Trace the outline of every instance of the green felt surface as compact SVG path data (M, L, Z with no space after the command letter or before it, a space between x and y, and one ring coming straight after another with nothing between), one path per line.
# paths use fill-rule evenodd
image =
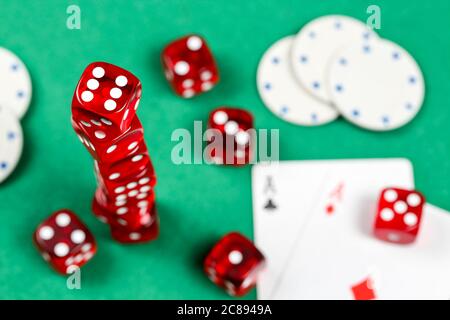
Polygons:
M192 131L194 119L205 121L210 110L219 105L242 106L254 112L257 128L280 128L281 160L389 157L406 157L413 161L417 187L425 193L431 203L450 210L450 72L449 1L372 0L296 1L281 0L249 1L228 0L68 1L0 0L0 44L18 54L28 66L33 79L34 92L32 105L24 121L25 149L20 165L12 177L0 187L0 298L112 299L127 298L150 299L181 298L227 299L227 295L210 283L200 268L204 253L216 239L232 229L252 237L252 220L250 167L231 168L203 165L174 165L171 161L171 132L177 128L187 128ZM256 91L255 76L258 61L269 45L281 37L294 33L310 19L330 13L347 14L363 20L367 18L366 9L369 4L379 4L382 15L381 35L399 43L413 54L423 69L427 85L426 103L416 119L404 128L386 133L364 131L341 119L323 127L307 128L291 125L277 118L263 106ZM84 67L94 60L104 60L128 69L141 79L144 91L138 114L146 130L145 135L158 177L157 194L161 223L161 237L147 245L123 246L112 241L106 226L97 221L89 210L95 186L91 158L77 139L70 125L70 103L74 88ZM49 268L32 245L31 236L36 226L53 211L65 207L76 211L95 234L99 247L98 255L82 269L82 290L67 290L65 279ZM198 32L206 37L218 61L222 77L220 85L211 92L191 100L178 99L168 87L160 69L159 54L166 42L190 32ZM73 3L81 5L82 30L67 30L66 25L66 6ZM245 298L256 298L254 291Z

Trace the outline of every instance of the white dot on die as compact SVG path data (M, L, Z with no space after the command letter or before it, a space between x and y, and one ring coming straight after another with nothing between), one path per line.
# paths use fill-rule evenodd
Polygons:
M55 221L56 219L56 224L61 227L65 227L69 225L71 221L71 219L69 215L65 213L60 213L62 214L57 215Z
M120 215L124 214L128 212L128 209L125 207L121 207L123 208L119 208L116 212L119 216Z
M137 110L140 102L140 100L139 98L136 102L134 109L135 110Z
M109 126L112 125L112 122L107 119L103 118L99 119L105 124Z
M87 87L91 90L96 90L99 86L99 82L95 79L91 79L87 81Z
M400 241L400 236L396 234L392 233L390 233L387 235L387 239L392 242L396 242Z
M122 186L117 188L116 187L115 192L116 194L123 193L121 192L125 191L125 187Z
M139 237L141 237L139 233L133 232L129 234L129 238L132 240L137 240L141 238Z
M246 145L249 141L249 134L247 132L243 131L239 131L236 135L235 137L236 143L238 143L240 145Z
M407 213L403 218L403 220L406 225L411 227L416 225L418 220L417 215L413 213Z
M126 200L127 196L124 194L117 196L116 199L117 201L121 201Z
M394 209L397 213L402 214L406 212L408 208L406 203L403 201L397 201L394 205Z
M112 145L112 146L108 148L106 152L108 153L108 154L113 152L117 147L117 145Z
M134 156L131 160L132 162L136 162L140 161L143 157L143 155L138 155Z
M147 192L151 190L151 187L149 186L144 186L140 188L140 192L145 193L143 192Z
M93 119L91 121L94 125L99 126L101 126L101 123L100 122Z
M387 208L385 208L380 212L380 216L382 220L387 221L391 221L394 217L394 213L391 209Z
M415 193L411 193L413 194L408 195L407 199L407 203L411 206L414 207L416 207L421 204L421 199L419 195Z
M114 173L110 175L109 178L110 180L114 180L120 177L120 173Z
M203 91L209 91L213 86L214 85L210 82L204 82L204 84L203 82L201 86L202 90Z
M105 101L104 106L107 111L112 111L116 109L117 105L115 101L110 99L109 99Z
M202 40L197 36L192 36L187 39L187 46L191 51L195 51L199 50L202 46Z
M234 121L230 121L226 123L224 127L225 132L229 135L234 135L238 132L239 128L238 123Z
M65 265L68 266L72 265L74 261L73 257L69 257L65 262Z
M184 90L182 94L184 96L182 97L189 98L193 97L195 93L194 90L190 89L186 89L188 90Z
M79 244L81 243L85 240L86 236L84 231L77 229L72 232L70 237L71 237L72 242L77 243L75 244Z
M146 193L140 193L136 196L137 198L138 199L144 199L149 195Z
M133 190L129 192L128 195L128 196L132 197L136 196L139 192L137 190Z
M69 248L67 244L63 243L57 243L54 248L54 251L55 255L59 257L63 257L67 255L69 251Z
M182 87L186 89L190 88L194 85L194 81L191 79L187 79L182 82Z
M389 202L393 202L398 199L397 198L398 196L396 191L391 189L387 190L386 190L384 194L384 199Z
M242 262L243 258L243 256L241 252L236 250L234 250L229 253L228 258L230 262L231 263L235 265L236 265Z
M87 243L83 245L81 249L82 252L86 252L90 250L92 247L93 246L89 243Z
M128 150L131 150L135 148L138 144L138 142L133 142L128 146Z
M106 133L102 131L98 130L99 131L95 131L95 133L94 133L97 138L100 139L104 139L106 137Z
M84 91L83 93L82 91L81 98L84 102L88 102L92 101L92 100L94 97L93 93L90 91Z
M140 208L148 206L148 201L142 201L138 202L137 206Z
M124 87L126 84L127 86L128 80L125 76L121 75L122 76L118 76L115 80L116 85L120 87Z
M39 231L39 237L44 240L48 240L52 238L54 236L54 232L53 228L52 228L48 226L43 226Z
M125 200L119 200L121 201L116 201L115 204L115 206L120 207L121 207L125 205L126 205L127 201Z
M190 68L189 64L185 61L179 61L175 64L174 68L174 72L178 75L183 76L187 74L189 72Z
M121 97L122 95L122 90L118 88L115 87L110 90L110 96L115 99L117 99Z
M213 120L215 124L221 125L225 124L228 120L228 116L226 112L222 111L217 111L213 116Z
M212 77L212 72L207 70L205 71L203 71L200 75L201 80L203 81L207 81L211 79Z
M142 185L147 183L151 180L147 177L144 177L146 178L142 178L139 180L139 184L140 184Z
M105 70L101 67L95 67L92 72L92 75L96 78L102 78L105 74Z
M138 184L136 182L132 182L128 184L127 183L127 188L130 189L131 189L135 188Z

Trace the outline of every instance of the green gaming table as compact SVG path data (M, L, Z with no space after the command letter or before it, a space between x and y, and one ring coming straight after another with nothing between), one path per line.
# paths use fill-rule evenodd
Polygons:
M175 165L171 160L171 151L176 142L171 141L171 133L178 128L185 128L193 132L193 121L206 121L209 111L220 105L245 107L254 114L257 128L278 128L280 132L280 160L405 157L413 162L417 187L426 194L430 203L450 210L450 2L446 0L424 1L396 0L340 0L328 1L306 0L266 0L252 1L226 0L68 1L0 0L0 45L16 53L28 66L33 82L33 99L28 113L22 122L25 138L25 145L21 162L12 176L0 186L0 299L229 299L227 295L209 281L202 271L202 261L209 248L223 234L235 229L252 238L251 166L233 168L210 165ZM363 130L341 119L325 126L310 128L296 126L278 119L263 105L258 96L255 77L257 65L264 51L277 39L297 32L302 25L318 16L336 13L350 15L365 21L368 17L367 6L377 4L381 9L381 35L397 42L411 52L422 67L427 85L426 101L418 116L408 125L392 132L380 133ZM161 234L157 241L140 245L121 245L111 240L107 226L96 220L90 209L95 184L92 159L78 140L70 124L70 105L74 88L85 66L97 60L109 61L131 71L142 80L143 96L138 114L145 128L145 136L158 178L156 190L158 210L161 221ZM65 277L55 273L40 256L32 244L32 234L38 224L54 211L61 208L70 208L78 214L96 236L99 249L94 259L81 269L81 290L68 290ZM172 92L162 74L159 55L164 45L175 38L191 32L201 33L207 39L218 62L222 79L213 91L190 100L181 99ZM66 28L67 8L72 3L81 8L81 30ZM244 298L257 298L254 290Z

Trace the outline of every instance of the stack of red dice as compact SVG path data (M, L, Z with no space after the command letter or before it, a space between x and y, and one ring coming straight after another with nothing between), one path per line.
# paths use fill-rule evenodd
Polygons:
M95 159L95 173L98 185L93 202L93 212L102 221L110 225L112 237L116 240L123 243L132 243L149 241L157 237L159 231L158 220L155 208L155 197L153 189L156 183L155 174L144 139L142 126L136 114L142 92L140 80L128 71L114 65L103 62L96 62L87 66L76 88L72 103L72 125L80 140Z

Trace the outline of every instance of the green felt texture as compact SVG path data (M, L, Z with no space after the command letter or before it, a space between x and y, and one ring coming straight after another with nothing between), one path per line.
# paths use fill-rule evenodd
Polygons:
M282 160L405 157L413 162L417 187L424 192L431 203L450 210L450 72L449 1L372 0L334 1L267 0L255 1L226 0L68 1L0 0L0 44L18 54L28 67L33 79L33 102L23 122L25 149L19 166L12 177L0 186L0 298L29 299L228 299L227 295L211 283L202 273L201 261L210 245L226 232L237 230L252 238L253 233L252 220L250 167L232 168L204 165L174 165L171 161L171 132L178 127L193 130L193 120L206 121L209 111L219 105L242 106L254 113L257 128L280 128L280 155ZM399 43L412 53L422 67L427 85L425 106L412 123L394 132L379 133L362 130L341 119L322 127L308 128L291 125L276 117L264 107L257 94L255 77L258 61L268 46L282 37L297 32L302 25L318 16L335 13L346 14L366 21L366 9L371 3L381 6L382 24L380 35ZM161 222L161 236L156 242L128 247L111 241L107 227L96 220L89 209L95 186L91 158L76 137L70 124L70 104L74 88L85 66L95 60L107 61L128 69L141 79L144 91L138 114L145 128L145 135L158 178L157 199ZM82 269L82 290L67 290L65 278L55 273L38 254L30 241L35 227L52 212L61 208L71 208L84 220L98 240L98 255ZM162 74L159 59L161 48L171 40L190 32L196 32L205 36L217 58L222 78L221 84L211 92L191 100L183 100L173 94ZM66 8L69 3L81 6L82 21L81 30L66 29ZM255 291L244 298L256 298Z

